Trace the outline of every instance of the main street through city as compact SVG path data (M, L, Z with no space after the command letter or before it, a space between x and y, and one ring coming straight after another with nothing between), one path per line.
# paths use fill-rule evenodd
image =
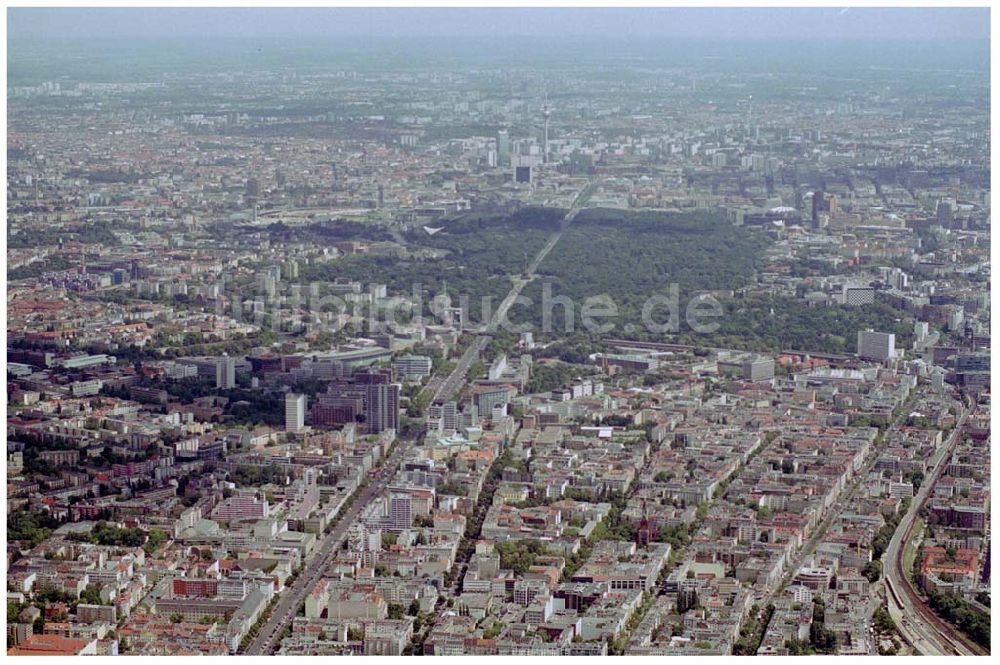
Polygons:
M357 519L364 507L380 494L391 481L400 462L413 444L422 436L422 432L416 431L399 438L382 465L380 472L369 478L367 485L356 491L354 503L340 516L339 521L321 540L319 545L303 564L301 572L290 587L280 593L278 602L272 609L269 617L249 644L244 653L252 655L265 655L273 652L285 627L290 625L309 592L322 577L336 549L341 546L351 524Z
M434 393L432 401L436 403L449 399L464 385L469 367L477 361L489 342L491 335L496 332L502 322L506 321L507 313L527 283L531 282L539 265L556 245L569 225L585 204L594 186L592 182L580 191L562 222L559 229L535 256L522 275L513 277L514 285L482 331L473 341L463 354L452 372L438 387Z
M808 539L794 556L788 571L777 586L768 592L759 603L763 606L770 602L777 593L786 588L806 558L812 554L829 528L840 516L846 506L861 485L867 482L868 475L873 468L892 432L907 415L906 404L887 429L880 445L874 445L865 460L861 469L856 473L850 486L843 491Z
M263 655L273 653L286 627L292 623L310 590L320 581L336 549L342 545L348 529L367 505L383 491L391 481L400 462L419 437L419 433L400 437L378 475L374 476L364 488L359 490L352 505L341 517L336 526L323 536L318 547L302 566L302 572L289 588L283 591L265 623L243 652L250 655ZM469 367L477 360L490 339L489 334L495 332L524 286L529 282L538 266L558 242L566 228L579 211L589 195L593 185L588 184L576 198L560 227L530 263L524 275L514 278L514 285L483 331L487 334L478 335L464 352L454 369L434 392L434 402L453 396L464 385Z

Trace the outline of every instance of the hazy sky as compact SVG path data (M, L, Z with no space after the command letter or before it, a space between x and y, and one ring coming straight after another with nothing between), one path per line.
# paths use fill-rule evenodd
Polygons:
M8 38L223 36L241 37L314 36L565 36L598 37L643 36L728 38L733 37L803 37L911 39L942 38L989 39L989 8L936 9L932 8L816 8L798 9L784 8L540 9L390 9L368 8L361 9L181 8L140 9L136 8L12 8L8 10Z

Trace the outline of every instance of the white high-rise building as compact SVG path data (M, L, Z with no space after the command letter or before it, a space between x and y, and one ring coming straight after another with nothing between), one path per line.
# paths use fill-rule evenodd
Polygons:
M390 497L388 514L384 518L386 530L394 533L398 533L412 526L413 516L411 498L409 494L401 493L393 493Z
M307 400L305 394L299 394L287 393L285 399L285 430L291 432L298 432L304 429L304 423Z
M440 420L440 428L442 431L449 430L456 431L459 425L457 403L453 401L449 401L442 404L433 404L428 407L428 419L436 422Z
M216 387L220 389L231 389L235 387L235 358L232 358L225 353L222 357L217 360L216 369Z
M860 358L882 362L892 359L895 355L895 335L891 333L884 333L869 330L858 332L857 345L857 354Z

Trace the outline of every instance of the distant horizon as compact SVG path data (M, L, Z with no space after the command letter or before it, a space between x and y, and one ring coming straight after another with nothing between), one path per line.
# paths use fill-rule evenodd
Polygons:
M373 34L369 35L305 35L276 33L264 35L223 35L214 37L212 41L243 42L255 40L269 40L278 41L294 39L310 45L319 40L335 38L344 42L369 40L375 42L402 40L418 42L445 38L458 42L483 39L482 35L411 34L401 35ZM886 37L868 36L794 36L783 37L787 43L828 43L873 42L890 44L913 43L981 44L990 42L990 37L974 38L961 38L931 35L912 37L890 36ZM204 39L203 35L188 34L180 35L77 35L30 34L26 35L8 35L8 42L39 42L54 41L77 42L120 42L132 40L185 41ZM569 40L584 40L601 43L630 42L644 43L666 39L679 43L690 42L707 43L707 36L691 35L590 35L563 35L548 37L546 43L558 43ZM761 42L774 43L775 38L768 36L746 35L726 38L727 43L750 43ZM537 36L522 34L518 35L504 35L504 39L537 41Z
M990 39L990 7L937 8L745 8L293 8L8 8L8 40L167 38L211 37L215 39L328 38L475 38L479 37L556 39L565 38L636 39L655 38L706 39L774 39L918 41L967 40L981 41Z
M542 39L527 35L458 36L410 35L263 35L229 34L207 38L195 35L127 35L119 33L106 36L79 34L64 36L29 34L8 41L8 84L19 85L58 78L95 81L142 80L167 72L201 67L209 63L214 68L236 67L246 71L261 71L276 67L294 67L311 69L406 70L434 63L439 69L466 66L498 67L535 67L545 70L591 66L620 69L641 62L650 67L690 67L697 70L757 73L778 71L847 76L859 71L990 71L989 39L959 39L937 36L882 38L834 35L815 37L798 35L777 39L755 35L717 39L694 35L562 35Z

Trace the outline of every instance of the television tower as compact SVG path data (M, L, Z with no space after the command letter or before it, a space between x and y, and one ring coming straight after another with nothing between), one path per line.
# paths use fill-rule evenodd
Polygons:
M543 163L548 163L549 159L549 119L551 114L551 110L548 104L547 97L547 92L545 95L545 101L542 108L542 113L544 121L543 159Z

